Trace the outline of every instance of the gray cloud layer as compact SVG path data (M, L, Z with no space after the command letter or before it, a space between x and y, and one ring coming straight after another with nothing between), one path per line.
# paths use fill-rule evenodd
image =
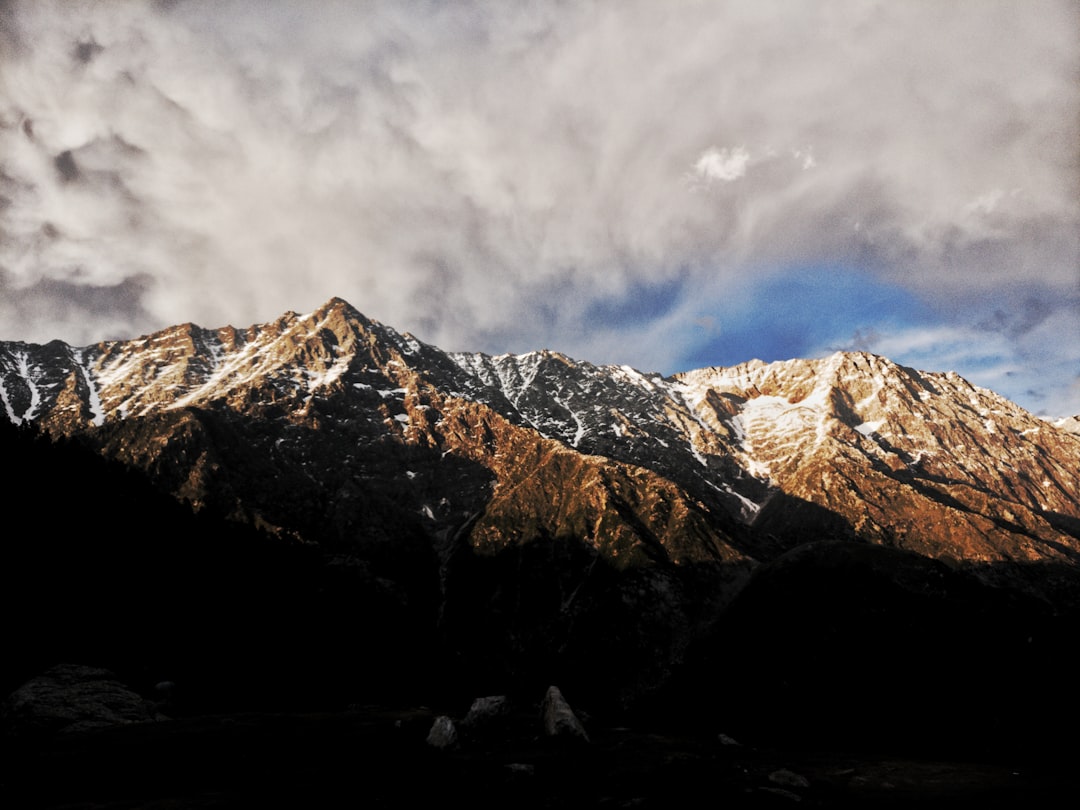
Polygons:
M739 295L753 307L752 281L770 275L840 265L907 288L934 308L957 341L990 334L1010 363L1038 362L1064 376L1050 400L1080 410L1080 353L1035 342L1044 325L1080 331L1080 164L1080 45L1080 7L1074 2L609 2L579 3L29 2L0 2L0 322L6 339L94 341L187 321L246 324L341 295L374 317L451 349L523 350L548 345L590 359L674 370L712 299L721 313ZM599 302L623 302L655 289L677 289L666 311L600 328L588 320ZM912 347L926 332L888 335L882 346Z

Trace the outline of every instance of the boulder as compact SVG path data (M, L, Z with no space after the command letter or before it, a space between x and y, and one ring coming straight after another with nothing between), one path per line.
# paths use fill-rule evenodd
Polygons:
M452 748L458 744L458 734L452 719L444 715L439 715L434 721L426 739L428 745L441 750Z
M15 738L43 739L58 733L68 733L116 725L168 719L158 712L156 704L130 689L109 670L77 664L60 664L29 680L9 695L0 707L0 714L6 734Z
M769 781L787 788L805 788L809 787L809 782L805 777L786 769L779 769L769 774Z
M563 738L590 742L589 737L585 729L565 699L557 686L552 685L548 689L541 707L541 716L544 732L549 738Z
M509 722L511 711L511 705L509 699L504 695L476 698L461 723L462 728L465 733L474 737L491 734L496 734L505 730Z

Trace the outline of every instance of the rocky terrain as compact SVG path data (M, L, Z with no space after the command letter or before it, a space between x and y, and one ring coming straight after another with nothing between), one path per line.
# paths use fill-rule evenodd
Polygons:
M7 807L119 809L138 807L246 808L285 803L327 807L362 806L384 808L463 802L479 808L596 808L693 806L704 800L732 808L851 808L1068 806L1075 780L1069 761L936 759L752 746L717 736L690 736L620 727L591 729L590 744L569 747L538 735L536 714L525 710L515 715L510 735L443 751L424 742L434 715L432 709L361 707L340 713L252 713L200 716L64 735L32 753L24 749L10 756L1 795Z
M1079 436L1040 418L956 375L918 372L866 353L837 353L829 358L698 370L666 378L625 367L598 367L546 351L496 357L445 352L370 320L337 298L309 315L288 314L268 325L210 330L187 324L136 340L87 346L0 344L0 399L10 422L31 422L59 435L82 435L109 456L149 471L170 491L198 507L209 501L270 529L317 541L338 533L357 510L348 504L372 478L395 478L395 499L435 537L469 526L474 548L499 549L544 532L581 538L623 567L661 555L672 562L762 560L805 540L808 529L969 563L1066 563L1077 550ZM331 527L306 525L302 504L279 502L284 490L311 489L312 478L336 521ZM631 530L615 515L632 511L645 525ZM561 503L571 479L585 502ZM241 450L229 445L241 433L246 458L222 457ZM533 517L524 525L515 509Z
M3 548L9 647L6 692L60 661L111 667L139 692L164 679L177 684L178 715L193 718L220 711L336 711L360 703L430 705L504 693L519 701L558 682L606 728L630 723L716 738L717 730L794 747L912 751L989 756L1030 747L1053 724L1076 717L1067 693L1047 687L1071 682L1080 591L1080 439L1069 420L1052 423L952 374L921 372L866 353L698 370L667 377L626 367L597 366L545 351L519 355L450 354L367 318L337 298L315 311L244 329L177 326L143 338L80 347L0 343L0 409L4 457L19 474L5 494L10 525L33 526L10 534Z

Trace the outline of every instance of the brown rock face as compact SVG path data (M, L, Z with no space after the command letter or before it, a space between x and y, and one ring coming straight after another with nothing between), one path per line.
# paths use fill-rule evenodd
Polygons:
M976 388L954 374L922 374L867 354L839 354L822 361L748 365L687 375L693 385L743 401L738 415L728 418L743 435L741 451L769 477L776 490L786 497L764 506L756 525L784 532L788 527L785 512L804 517L791 508L792 498L819 506L846 521L851 537L913 551L933 558L979 566L1005 579L1026 565L1073 565L1080 550L1076 520L1080 512L1080 447L1075 436L1057 428L987 390Z
M618 367L599 368L548 352L517 356L449 355L365 318L338 298L310 315L286 314L273 323L243 329L178 326L143 338L79 349L6 343L0 350L0 384L8 418L89 436L109 454L152 472L168 489L198 505L208 502L299 536L326 532L304 527L286 490L298 491L348 524L358 518L348 505L371 478L395 478L395 501L445 537L467 524L474 546L494 550L535 537L575 536L603 551L618 567L649 560L689 562L765 559L802 541L801 532L841 535L977 565L1071 564L1080 552L1080 437L956 376L918 372L862 352L816 360L705 369L667 378Z
M662 677L742 587L750 571L813 539L857 541L917 553L1061 605L1080 604L1080 436L950 374L922 373L865 353L839 353L827 358L696 370L672 377L582 363L552 352L497 356L446 353L362 316L336 298L309 315L287 313L274 322L242 329L178 326L143 338L76 349L63 345L0 344L0 399L8 421L36 423L59 435L77 436L103 453L145 471L174 496L294 542L315 546L337 563L353 565L402 592L402 603L437 602L440 626L451 647L469 650L463 669L516 675L529 670L536 681L583 687L562 671L637 672L629 694Z

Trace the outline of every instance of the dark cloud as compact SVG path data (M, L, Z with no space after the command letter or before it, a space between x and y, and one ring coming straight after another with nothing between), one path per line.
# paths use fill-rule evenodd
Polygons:
M52 279L42 280L27 288L13 286L9 275L0 268L0 319L5 323L13 323L13 314L17 312L20 319L36 318L82 335L77 344L85 345L107 339L130 337L133 326L140 331L149 331L156 321L142 304L142 300L153 281L145 276L126 279L117 284L107 286ZM22 339L19 334L3 334L0 339L13 340Z
M80 171L71 150L66 150L57 155L53 160L54 166L62 182L66 183L73 182L79 179L80 175Z
M835 350L842 351L874 352L876 346L882 341L882 335L878 330L872 327L865 327L856 329L850 340L844 344L837 345Z
M1010 337L1016 337L1026 334L1043 322L1057 307L1046 301L1032 298L1028 298L1019 303L1016 311L1008 312L1002 309L996 309L990 318L984 319L978 323L979 328L991 331L1003 333Z
M22 43L17 24L17 8L20 0L0 0L0 62L5 54L12 54L22 49Z
M75 59L82 64L88 64L104 49L92 39L90 40L80 41L76 43L73 53Z

